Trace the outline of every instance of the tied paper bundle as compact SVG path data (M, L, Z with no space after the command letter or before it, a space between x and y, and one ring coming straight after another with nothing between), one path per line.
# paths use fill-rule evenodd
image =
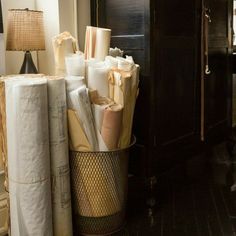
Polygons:
M55 66L55 74L59 76L64 76L66 72L65 63L65 57L72 54L76 53L77 50L78 52L78 44L76 39L68 32L64 32L56 36L52 39L53 48L54 52Z

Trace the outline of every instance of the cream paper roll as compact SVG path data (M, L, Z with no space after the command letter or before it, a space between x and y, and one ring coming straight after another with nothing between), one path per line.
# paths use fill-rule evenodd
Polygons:
M85 59L87 59L94 58L95 54L96 39L97 29L96 27L88 26L86 27L85 42L85 50L84 48Z
M31 79L13 79L5 81L6 97L6 110L7 132L8 162L9 188L11 211L10 209L11 225L11 235L52 235L52 225L50 169L49 143L48 124L48 116L47 83L47 79Z
M88 67L88 73L87 77L88 83L88 88L93 90L97 90L99 96L106 97L110 96L109 95L109 83L108 85L109 68L104 64L106 63L99 63L97 64L92 64L92 65Z
M97 28L96 36L96 40L95 51L94 57L100 61L104 61L106 56L108 55L110 46L111 33L111 29L103 28Z
M109 150L113 150L118 148L118 146L121 130L122 123L123 107L120 105L115 104L106 108L104 112L102 126L101 131L101 135L105 143Z
M98 149L98 144L94 122L94 120L92 112L91 105L87 89L85 86L81 86L81 87L77 89L72 91L69 93L69 97L73 105L73 109L75 110L78 117L81 122L83 129L90 144L93 151L97 151Z
M65 57L66 73L67 75L72 76L85 76L85 63L84 54L80 53L75 53L77 54L71 54Z
M69 155L68 150L67 120L66 90L65 85L65 79L61 77L51 76L47 76L48 84L48 97L49 119L50 148L51 166L52 192L52 201L53 223L53 229L54 235L67 236L73 235L72 226L71 200L70 183Z
M53 48L54 52L55 66L55 74L60 76L64 76L66 74L65 61L65 57L78 51L78 47L76 39L68 32L64 32L56 36L52 39Z

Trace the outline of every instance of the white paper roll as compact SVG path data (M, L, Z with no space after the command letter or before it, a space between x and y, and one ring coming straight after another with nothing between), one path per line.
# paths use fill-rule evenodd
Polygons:
M88 92L85 86L81 86L81 87L69 93L69 96L71 101L73 105L72 109L76 110L79 120L80 120L86 135L93 151L97 151L98 149L98 144L96 135L96 131L94 123L94 119L93 116L90 102L88 94Z
M75 90L80 87L80 86L85 85L85 80L83 76L66 76L66 89L67 101L67 105L69 109L72 109L73 106L70 99L69 94L71 91Z
M98 94L103 97L108 97L109 95L109 86L108 82L109 68L104 64L106 63L96 63L98 64L93 64L88 67L88 74L87 78L88 82L88 88L93 90L97 90Z
M67 118L66 94L65 83L64 78L60 78L51 76L47 77L48 81L48 97L49 119L50 148L51 166L52 188L52 200L53 222L53 231L55 236L68 236L73 235L72 226L71 204L70 181L69 159L68 152Z
M76 76L85 76L85 65L84 54L80 53L75 53L77 54L71 54L65 57L65 62L67 75Z
M47 83L46 79L31 79L13 79L5 81L6 95L6 107L8 162L9 189L11 210L10 214L11 218L11 236L32 235L52 235L51 191L50 188L50 163L49 148L47 90Z
M101 61L104 61L105 57L108 55L110 46L111 33L111 29L101 28L97 28L96 37L95 55L94 56L95 58Z

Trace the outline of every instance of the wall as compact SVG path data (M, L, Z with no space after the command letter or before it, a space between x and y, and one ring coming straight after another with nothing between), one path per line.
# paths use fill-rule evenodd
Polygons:
M7 26L7 10L11 8L26 8L40 10L44 11L45 42L46 46L46 50L38 52L39 53L34 52L32 53L35 64L38 68L40 73L51 75L55 74L54 73L54 57L52 45L52 37L66 30L70 32L72 35L78 39L79 34L79 43L82 50L84 46L84 40L86 25L90 25L90 5L88 0L51 0L47 1L43 0L2 0L3 16L4 25L5 33ZM23 61L24 53L13 51L15 52L7 51L6 54L6 74L18 74ZM77 28L77 14L78 16L78 22L79 24ZM6 33L5 36L6 39Z
M78 30L78 38L80 46L80 48L83 52L84 48L85 34L86 30L86 26L91 24L90 21L90 1L86 0L78 0L77 7L77 16L78 22L77 20Z
M52 45L52 37L59 34L59 11L58 0L52 0L48 1L42 0L36 0L36 9L38 10L42 10L44 15L44 22L45 38L45 42L46 50L44 51L39 51L38 54L38 60L39 72L44 74L53 75L54 73L54 57ZM47 4L44 3L46 2Z

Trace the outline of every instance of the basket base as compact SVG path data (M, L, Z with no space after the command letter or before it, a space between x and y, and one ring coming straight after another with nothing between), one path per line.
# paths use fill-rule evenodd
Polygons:
M76 219L75 226L76 226L76 230L80 235L95 236L110 235L120 231L123 229L126 223L125 220L125 213L126 212L122 211L112 215L101 217L85 217L78 215L77 215L73 218Z

